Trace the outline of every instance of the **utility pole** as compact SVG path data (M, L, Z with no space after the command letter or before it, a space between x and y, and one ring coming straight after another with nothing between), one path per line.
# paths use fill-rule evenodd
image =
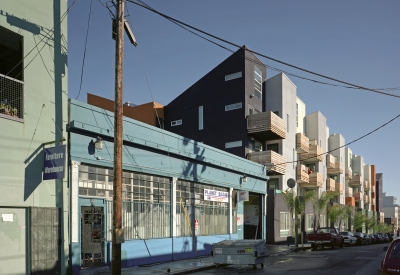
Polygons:
M122 151L123 115L123 105L122 100L123 90L123 50L124 28L125 19L124 18L124 0L117 0L115 22L117 26L116 31L115 81L114 121L114 161L113 204L113 219L112 242L112 265L111 274L114 275L121 274L121 245L124 241L124 234L122 226L122 217L121 213L122 209Z

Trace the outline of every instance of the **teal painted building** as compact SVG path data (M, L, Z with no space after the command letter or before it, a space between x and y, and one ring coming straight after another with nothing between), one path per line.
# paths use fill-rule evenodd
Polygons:
M122 211L125 242L122 245L122 261L124 267L174 260L209 254L213 243L226 239L265 238L266 218L266 171L264 166L200 143L132 119L124 118L123 131L123 207ZM114 122L113 113L87 104L70 99L69 141L70 165L70 230L71 264L76 275L80 268L110 265L112 245L111 241L113 184L113 152ZM249 201L242 201L238 195L242 191L249 191ZM103 145L101 150L96 149L96 142Z
M64 178L47 180L43 180L44 162L44 150L62 144L67 145L65 126L67 122L67 20L65 16L67 1L56 0L34 1L12 0L14 1L1 1L0 10L0 134L1 148L0 153L0 275L33 274L45 271L49 274L65 274L65 269L68 259L68 196L67 173Z

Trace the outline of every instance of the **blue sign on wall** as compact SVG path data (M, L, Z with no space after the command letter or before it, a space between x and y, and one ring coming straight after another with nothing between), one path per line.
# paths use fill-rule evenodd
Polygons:
M65 160L66 156L65 154L66 148L65 144L60 146L49 148L45 148L44 151L44 161L43 180L61 179L64 178L65 174Z

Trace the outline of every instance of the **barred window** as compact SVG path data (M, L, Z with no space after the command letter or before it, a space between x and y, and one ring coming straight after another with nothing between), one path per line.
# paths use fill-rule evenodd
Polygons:
M170 178L124 171L122 181L123 196L122 225L124 229L124 235L125 239L141 239L160 238L171 237L171 232L170 220L171 212L171 187ZM79 194L85 196L103 197L107 199L107 239L111 241L112 218L113 180L113 170L100 167L81 165L79 170Z
M0 26L0 105L0 117L3 117L15 119L23 119L23 99L24 95L23 68L23 44L23 37L20 35Z
M214 186L185 181L178 181L176 188L176 197L177 201L176 212L176 220L177 236L190 236L190 231L197 236L205 235L228 234L228 224L229 206L228 202L222 202L207 200L204 197L204 189L226 192L230 191L226 188L216 187Z

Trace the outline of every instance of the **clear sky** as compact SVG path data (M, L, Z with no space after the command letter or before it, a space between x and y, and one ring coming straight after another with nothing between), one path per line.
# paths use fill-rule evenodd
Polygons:
M399 88L387 92L400 95L400 1L343 0L335 1L268 1L207 0L197 1L180 0L172 1L152 1L145 1L155 9L170 16L220 37L277 59L335 78L370 88ZM232 53L193 35L158 15L130 3L126 3L132 28L139 44L136 49L125 36L124 81L124 101L141 104L152 100L146 80L146 75L155 101L165 105L185 90ZM77 0L69 13L68 24L68 48L69 96L85 102L88 91L113 100L114 84L115 42L111 38L111 20L108 10L97 0L93 0L81 94L78 96L90 4L91 0ZM341 133L347 143L362 136L400 114L400 99L371 92L323 85L289 76L296 86L298 95L306 104L308 113L320 110L326 118L330 133ZM383 173L384 191L400 198L400 187L398 175L400 168L400 117L387 126L350 146L354 154L363 156L366 164L375 164L378 172ZM324 80L260 57L264 63L290 73L318 80ZM267 79L278 73L268 70ZM143 61L146 74L141 64L140 55ZM69 5L74 1L68 0Z

